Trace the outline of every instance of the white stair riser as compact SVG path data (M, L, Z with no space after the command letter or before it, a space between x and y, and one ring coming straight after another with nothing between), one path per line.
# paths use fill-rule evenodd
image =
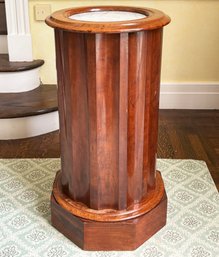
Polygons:
M58 111L48 113L39 115L17 118L4 119L0 119L0 140L14 139L18 139L31 137L40 135L55 131L59 129L59 124Z
M10 72L0 72L0 93L15 93L24 92L32 90L36 88L40 85L39 72L39 68L35 68L33 69L24 71Z

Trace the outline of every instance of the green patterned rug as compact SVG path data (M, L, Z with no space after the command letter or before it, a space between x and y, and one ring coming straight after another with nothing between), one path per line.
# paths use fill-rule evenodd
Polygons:
M149 257L181 257L179 256L188 257L214 257L219 256L219 195L204 161L159 159L158 162L158 168L161 172L164 180L168 198L168 216L167 225L154 236L135 251L129 252L87 252L81 250L57 231L50 224L50 195L55 173L60 167L60 159L2 159L0 162L0 257L31 257L36 256L45 257L73 257Z

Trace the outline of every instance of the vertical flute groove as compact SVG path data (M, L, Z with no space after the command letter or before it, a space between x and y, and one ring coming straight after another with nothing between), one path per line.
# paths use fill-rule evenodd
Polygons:
M143 151L144 129L144 125L143 118L144 120L145 84L145 53L144 49L145 45L145 32L138 32L136 33L130 33L129 40L130 47L129 48L129 89L129 111L128 134L128 163L129 161L128 169L128 198L129 204L135 203L139 203L142 199L142 195L143 159Z
M64 70L63 47L62 49L63 43L63 31L55 30L56 53L57 57L56 68L61 71L57 74L58 84L58 99L59 113L60 133L60 139L61 143L60 148L62 156L68 154L66 153L67 141L67 135L66 114L66 104L65 85ZM69 173L67 172L62 172L62 184L65 189L67 188L69 179ZM64 170L66 165L65 157L61 159L61 164L62 170Z
M90 140L90 208L95 209L99 209L100 205L99 190L99 172L97 160L97 103L96 80L96 43L97 45L96 35L91 34L87 34L87 61L88 69L87 67L88 85L88 94L89 116L89 126L90 130L89 134Z
M118 149L117 145L118 131L118 105L119 69L119 34L96 34L96 90L97 112L97 168L101 183L97 185L99 188L98 196L101 203L99 207L100 209L109 208L118 208Z
M118 178L119 182L118 186L119 190L119 198L118 209L123 209L127 208L127 151L127 142L128 110L128 46L128 33L121 33L120 38L120 68L119 75L120 73L119 90L119 134L118 144L119 152L119 157Z

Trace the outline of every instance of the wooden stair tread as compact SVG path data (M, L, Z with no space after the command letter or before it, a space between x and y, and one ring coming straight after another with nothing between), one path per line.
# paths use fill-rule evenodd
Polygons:
M11 62L10 63L8 54L0 54L0 72L9 72L24 71L29 70L40 67L41 66L44 64L44 61L39 59L40 60L34 60L30 62Z
M57 89L56 85L40 85L39 87L33 90L27 92L17 93L0 93L0 119L13 118L24 117L42 114L47 113L58 110L57 97Z

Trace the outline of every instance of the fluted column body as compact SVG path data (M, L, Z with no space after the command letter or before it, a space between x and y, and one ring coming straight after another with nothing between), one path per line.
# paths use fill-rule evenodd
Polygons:
M64 191L72 200L86 204L91 209L114 209L119 210L126 209L129 205L138 203L143 200L149 190L153 189L155 185L155 170L157 139L160 72L162 29L157 30L115 34L100 34L78 33L56 30L57 60L57 70L62 71L58 73L58 85L61 139L62 173L61 178Z

